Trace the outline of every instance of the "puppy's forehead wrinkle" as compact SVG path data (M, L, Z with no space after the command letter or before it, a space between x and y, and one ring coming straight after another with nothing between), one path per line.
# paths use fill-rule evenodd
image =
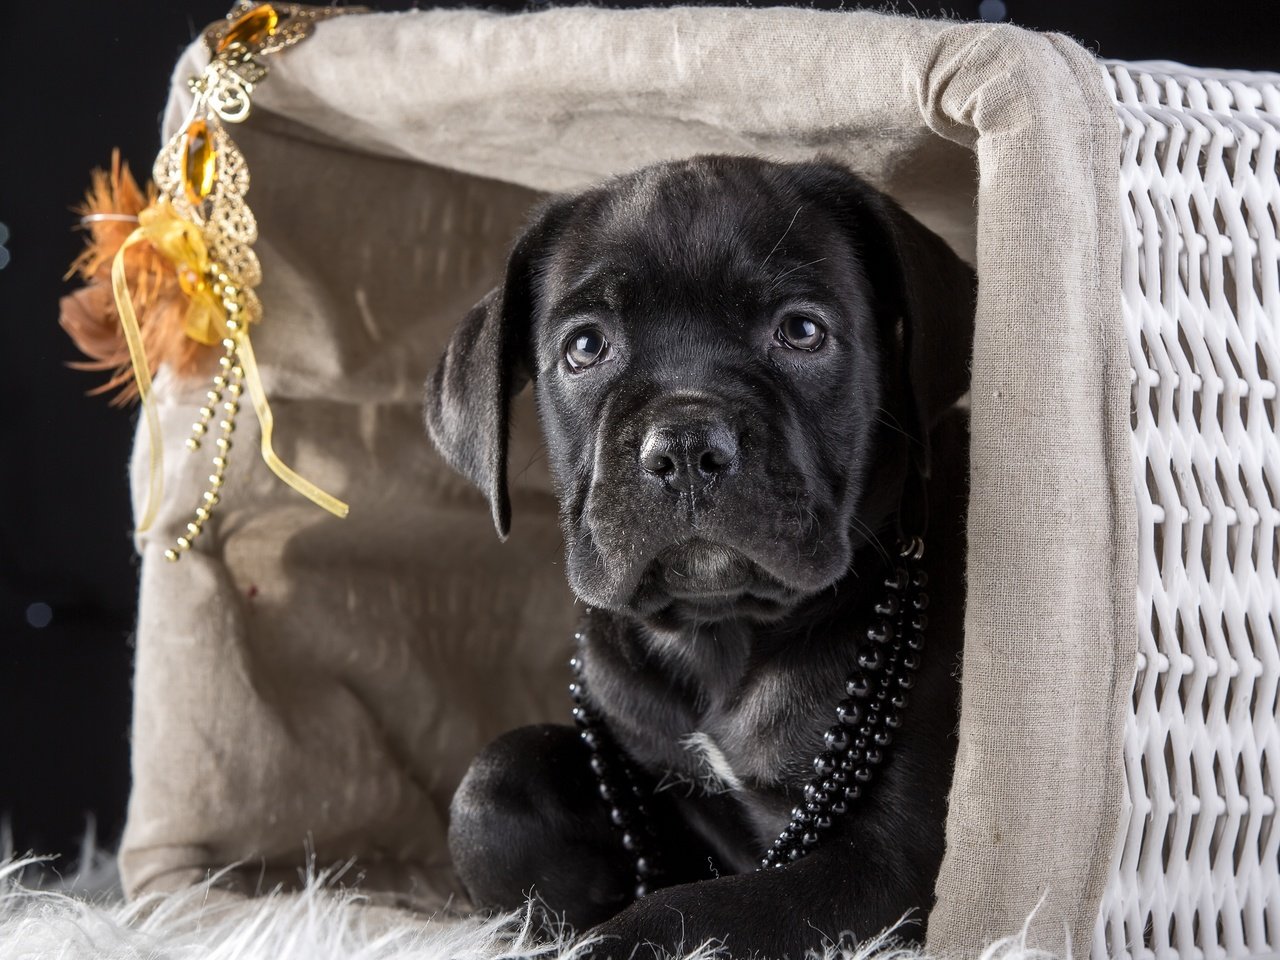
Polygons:
M540 296L541 314L553 323L571 316L575 313L584 313L603 308L616 308L620 290L627 280L625 268L616 264L608 257L579 255L568 249L559 251L545 262Z
M686 163L641 171L611 183L607 192L585 207L578 222L578 237L591 236L596 243L612 239L633 251L647 251L658 263L689 265L714 253L738 252L750 247L753 260L769 262L800 215L803 203L795 208L789 222L778 226L779 209L791 209L796 199L788 185L773 182L759 170L737 165L708 162L702 157Z
M655 221L597 213L585 216L552 257L555 279L547 285L547 311L562 317L597 307L609 310L629 325L664 317L670 311L691 310L702 320L740 327L780 308L787 299L808 300L832 321L844 313L859 313L861 282L850 247L822 216L805 215L806 205L742 207L737 198L727 197L723 203L671 210ZM784 210L791 210L791 218L783 222Z
M565 301L578 301L587 302L611 299L616 293L616 287L626 279L625 268L619 266L606 257L594 257L581 264L575 262L566 266L558 277L553 296L557 306L563 307Z

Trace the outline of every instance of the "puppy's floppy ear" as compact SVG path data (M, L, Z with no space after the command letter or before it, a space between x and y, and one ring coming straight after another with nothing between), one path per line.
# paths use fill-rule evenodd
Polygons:
M888 197L846 169L834 164L817 164L817 180L828 203L842 215L873 292L877 314L887 320L902 323L904 371L910 409L906 412L911 422L902 425L913 437L911 460L921 478L929 476L929 433L937 419L969 389L977 279L975 272L950 249L945 242Z
M507 454L511 400L533 375L530 340L533 312L541 264L564 223L571 205L567 198L555 198L538 209L510 252L502 285L489 292L460 322L426 385L424 410L427 428L432 441L450 465L473 482L488 499L499 538L505 539L510 527L510 502L507 483Z

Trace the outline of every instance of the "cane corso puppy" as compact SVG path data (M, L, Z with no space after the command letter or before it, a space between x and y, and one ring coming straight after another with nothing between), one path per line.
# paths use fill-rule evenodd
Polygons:
M600 936L595 953L625 959L642 943L678 951L714 938L734 956L799 957L828 938L871 936L913 913L921 934L943 851L944 814L955 750L967 467L964 421L952 408L967 388L976 277L941 240L859 178L833 161L786 164L744 157L706 156L652 166L544 204L515 243L502 282L462 320L426 388L429 434L446 459L487 495L500 536L508 531L507 440L511 397L532 381L561 517L570 585L582 602L579 686L599 736L552 724L518 729L496 740L477 757L453 800L449 844L457 869L477 905L514 909L532 893L576 928ZM901 540L923 532L931 620L913 691L876 776L802 859L759 870L762 858L801 804L819 755ZM602 773L611 766L632 772L612 785Z

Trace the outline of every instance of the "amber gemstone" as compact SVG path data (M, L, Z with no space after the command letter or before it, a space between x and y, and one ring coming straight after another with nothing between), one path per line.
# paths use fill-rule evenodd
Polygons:
M216 155L207 122L202 119L196 119L189 124L184 133L184 145L183 184L187 197L193 205L198 205L212 192L216 176Z
M207 286L204 279L196 272L188 267L179 266L176 272L180 287L189 299L203 293Z
M234 43L239 43L252 50L262 43L265 39L275 33L279 20L278 14L271 4L264 3L248 11L233 22L226 33L217 44L216 52L221 52Z

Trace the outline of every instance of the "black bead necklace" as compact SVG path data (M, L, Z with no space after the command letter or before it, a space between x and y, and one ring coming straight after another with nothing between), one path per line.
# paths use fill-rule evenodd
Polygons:
M569 661L575 678L568 688L574 703L572 715L579 729L581 738L591 753L589 762L602 800L609 805L611 822L620 834L622 846L632 856L635 882L634 893L637 899L644 897L661 876L661 867L656 854L656 831L648 813L639 777L629 757L613 738L606 724L589 709L582 657L576 656ZM580 645L585 641L582 633L574 633L575 641Z
M837 722L824 735L826 750L813 760L814 777L805 786L803 803L792 809L791 820L762 858L759 868L780 867L806 856L851 804L864 796L898 729L921 661L927 618L927 576L920 563L924 550L923 540L917 537L900 548L897 560L885 581L886 596L874 609L876 617L858 653L856 669L845 679L846 698L840 701L835 712ZM661 866L657 859L656 832L649 817L639 777L629 758L589 706L581 656L569 661L575 677L569 688L575 704L572 715L591 754L590 763L602 798L610 807L610 817L634 863L637 899L661 882ZM581 645L584 636L578 633L574 639Z
M924 542L918 538L900 549L898 562L885 582L886 596L874 609L878 620L868 629L857 659L858 668L846 678L846 698L840 701L835 711L837 722L823 735L827 750L813 759L814 778L804 787L804 803L793 809L791 820L761 860L760 868L779 867L808 855L837 817L847 812L850 803L863 796L902 723L902 717L921 662L927 618L927 575L919 564L923 556Z

